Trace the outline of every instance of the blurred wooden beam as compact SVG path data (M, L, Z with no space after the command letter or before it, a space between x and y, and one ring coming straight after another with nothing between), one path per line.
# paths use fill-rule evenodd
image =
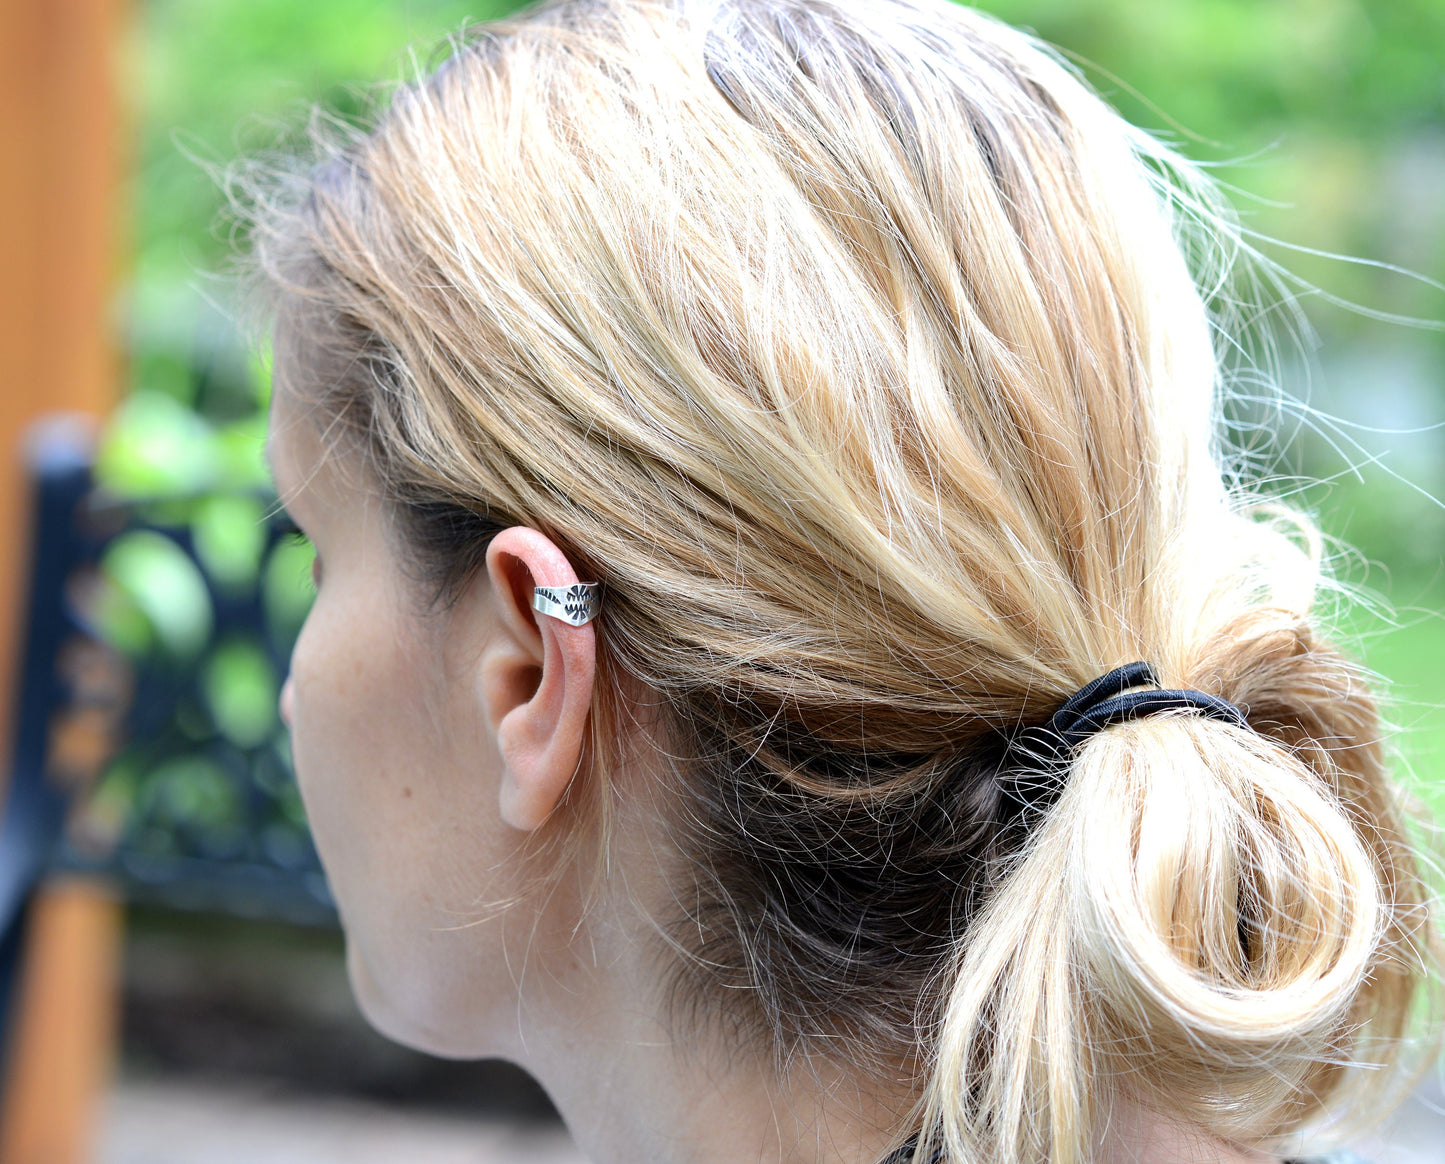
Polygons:
M42 412L77 409L103 416L115 399L118 385L118 351L114 333L114 293L121 254L119 197L124 151L118 84L118 60L129 0L0 0L0 323L0 598L0 733L0 745L8 745L8 714L14 703L15 626L24 567L14 549L25 544L25 497L18 445L28 424Z
M7 1164L85 1164L93 1158L99 1099L107 1088L118 1031L118 990L123 914L119 901L89 879L57 879L44 886L31 907L14 1045L0 1117L0 1160Z
M37 415L58 410L78 410L102 416L117 396L119 374L113 314L121 235L119 197L124 156L118 64L129 0L0 0L0 756L10 756L19 629L28 507L20 453L21 436ZM119 905L96 886L75 882L47 886L31 906L21 985L0 1110L0 1164L84 1164L91 1158L94 1120L114 1050L121 912ZM9 774L0 762L0 793Z

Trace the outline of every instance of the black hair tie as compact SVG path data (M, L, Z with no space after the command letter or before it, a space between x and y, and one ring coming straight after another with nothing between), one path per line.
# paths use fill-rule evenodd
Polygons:
M1001 772L1012 777L1011 798L1039 807L1050 800L1057 789L1038 784L1028 773L1057 770L1066 764L1073 750L1098 732L1113 725L1168 711L1185 710L1248 729L1245 714L1233 703L1202 691L1158 689L1158 676L1152 664L1140 661L1118 667L1085 685L1063 703L1045 724L1017 731L1005 747Z
M1115 724L1171 710L1188 710L1244 728L1249 726L1242 711L1228 700L1196 690L1176 690L1156 689L1159 681L1152 663L1136 662L1115 669L1085 685L1061 706L1042 729L1059 741L1065 751L1071 750L1102 729ZM1156 685L1154 690L1130 690L1146 684Z

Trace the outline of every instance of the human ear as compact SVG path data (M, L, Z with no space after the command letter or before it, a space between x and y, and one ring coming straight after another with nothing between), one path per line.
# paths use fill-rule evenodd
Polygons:
M495 536L488 550L485 567L501 625L484 652L481 674L483 704L503 762L499 809L504 822L525 832L539 828L560 802L579 765L590 708L596 661L596 640L592 624L577 627L532 611L533 588L537 586L568 587L580 581L571 564L555 543L535 529L514 526Z

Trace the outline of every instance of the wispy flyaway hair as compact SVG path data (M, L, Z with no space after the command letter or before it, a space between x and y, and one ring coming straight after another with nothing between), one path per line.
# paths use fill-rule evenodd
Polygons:
M255 194L251 234L257 266L289 323L317 415L363 459L444 598L479 566L491 531L515 523L543 529L605 590L593 763L571 808L605 818L618 726L644 691L673 764L658 798L678 861L672 941L680 1022L718 1020L783 1057L817 1055L914 1088L924 1158L984 1164L1086 1161L1113 1103L1139 1102L1234 1140L1271 1145L1390 1073L1427 979L1429 905L1383 759L1382 731L1366 676L1327 642L1314 609L1323 581L1313 526L1235 484L1221 453L1221 358L1233 338L1205 302L1238 238L1203 177L1118 116L1036 40L945 0L575 0L474 31L432 75L398 90L372 130L325 141L314 169ZM1021 773L1008 741L1098 674L1147 659L1165 686L1206 692L1242 708L1249 727L1181 712L1112 725L1076 749L1067 767Z

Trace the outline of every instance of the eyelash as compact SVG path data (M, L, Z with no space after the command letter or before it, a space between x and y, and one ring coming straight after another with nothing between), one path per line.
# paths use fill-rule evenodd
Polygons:
M280 537L287 542L313 547L313 557L311 569L312 586L319 589L322 573L319 553L315 552L312 541L289 515L284 510L277 515L277 527Z

